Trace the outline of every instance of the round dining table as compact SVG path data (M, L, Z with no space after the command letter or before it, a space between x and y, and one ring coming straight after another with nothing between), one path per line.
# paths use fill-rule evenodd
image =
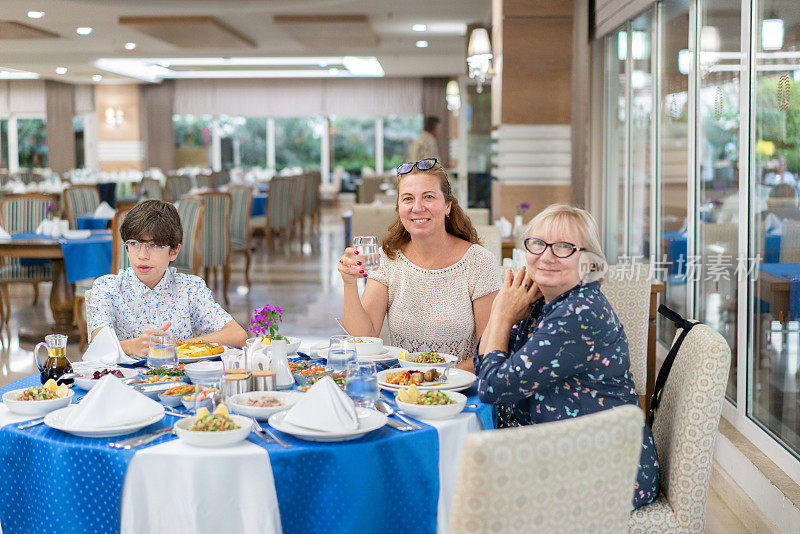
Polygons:
M107 445L120 438L80 438L43 425L21 430L17 424L32 417L16 416L0 404L0 461L7 467L0 471L0 525L3 533L47 531L64 532L185 533L277 533L362 532L401 533L446 532L455 487L462 444L468 433L494 427L493 408L478 401L474 388L464 392L475 406L450 419L421 422L422 430L402 431L386 426L351 441L324 443L305 441L271 429L290 446L264 442L251 433L247 440L225 448L197 448L168 435L136 450L118 450ZM1 388L0 393L40 383L37 374ZM163 420L139 432L143 433L174 424L177 418L167 414ZM76 389L76 399L85 392Z

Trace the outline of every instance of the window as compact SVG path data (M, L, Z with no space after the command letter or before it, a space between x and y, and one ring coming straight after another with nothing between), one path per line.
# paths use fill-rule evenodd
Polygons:
M19 168L43 168L48 166L48 154L46 140L46 131L45 120L41 119L17 119L17 129L19 164Z
M300 167L304 170L319 170L321 163L321 142L323 127L321 119L314 117L306 117L302 118L275 118L275 148L276 170L280 171L286 168Z
M213 119L209 114L199 117L192 115L173 115L174 136L176 149L176 166L180 168L190 166L209 166L209 151L211 144Z
M7 169L9 167L8 148L8 120L4 119L0 121L0 168L3 168Z
M234 135L236 139L234 146L234 166L267 168L267 141L266 136L267 118L246 118L238 117L235 123L235 128Z
M364 119L348 117L331 117L331 146L333 155L331 164L332 168L341 167L347 172L360 175L363 168L375 169L375 119Z
M613 264L622 256L626 255L625 244L625 225L616 221L625 221L626 189L626 126L627 94L626 57L628 49L626 27L611 34L606 41L606 129L605 133L606 145L604 149L606 157L605 172L606 190L606 255Z
M395 168L406 161L409 145L419 136L422 131L423 125L423 116L420 114L418 115L399 117L387 117L384 121L383 143L384 147L384 169L391 170Z

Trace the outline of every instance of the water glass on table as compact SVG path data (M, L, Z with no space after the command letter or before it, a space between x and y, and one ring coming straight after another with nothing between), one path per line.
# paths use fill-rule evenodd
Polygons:
M348 362L357 361L357 356L354 337L342 335L331 336L329 342L329 348L327 358L327 366L335 372L341 372L346 371Z
M151 334L150 338L150 342L147 360L147 365L152 368L167 367L178 367L178 356L175 341L170 333L166 332Z
M353 240L353 245L358 254L359 259L362 263L361 266L365 272L376 270L379 266L379 249L376 236L356 236Z
M374 362L366 361L352 361L347 364L345 388L346 392L357 406L370 407L378 399L379 395L376 366Z

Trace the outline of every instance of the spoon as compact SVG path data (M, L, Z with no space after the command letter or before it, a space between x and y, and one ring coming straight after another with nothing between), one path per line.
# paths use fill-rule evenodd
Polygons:
M410 419L406 417L398 411L396 411L390 406L382 400L376 400L374 404L377 410L383 413L388 416L397 415L397 417L410 426L416 429L423 429L420 425L414 422Z
M346 329L342 321L337 317L335 320L344 332L349 336L353 337L351 333Z

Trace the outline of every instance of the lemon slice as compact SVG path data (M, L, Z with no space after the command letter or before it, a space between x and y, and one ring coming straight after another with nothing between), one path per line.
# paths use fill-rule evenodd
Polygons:
M206 407L202 407L197 410L197 411L196 415L198 419L205 416L209 415L209 411Z
M56 395L59 398L63 398L67 396L69 392L69 388L66 384L62 384L57 388Z
M271 345L271 338L264 338L261 343L263 345Z
M225 415L225 416L229 415L229 412L227 408L224 404L219 404L214 411L215 416L216 415Z
M403 350L402 349L399 353L398 358L399 360L408 361L408 355L407 351Z
M48 379L43 386L45 388L50 390L55 393L57 391L58 387L54 379Z

